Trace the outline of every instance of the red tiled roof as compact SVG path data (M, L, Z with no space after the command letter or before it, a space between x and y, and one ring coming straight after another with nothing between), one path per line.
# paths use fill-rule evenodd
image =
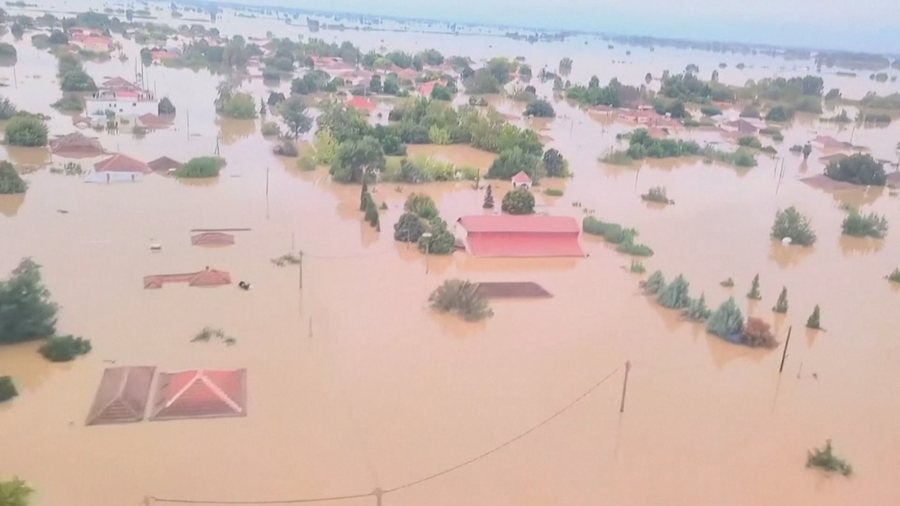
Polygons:
M191 286L218 286L232 283L228 272L207 268L201 271L189 273L149 275L144 277L143 281L145 289L160 289L165 283L182 282L186 282Z
M146 163L123 154L117 154L94 165L97 172L137 172L146 174L153 172Z
M118 90L122 89L131 90L137 90L139 86L121 77L115 77L113 78L107 79L102 83L102 87L107 88Z
M501 214L499 215L475 215L461 217L458 221L467 232L510 233L580 233L580 228L578 223L573 217L557 216L529 215L515 215Z
M529 183L529 184L533 181L527 173L523 171L520 171L514 175L511 179L512 182L519 183Z
M105 369L94 401L87 419L87 425L136 422L143 420L155 367L115 367Z
M203 232L195 235L191 237L191 241L192 245L202 246L207 245L231 245L235 243L234 235L221 232Z
M246 369L232 370L193 370L176 373L160 373L158 380L150 420L246 416Z
M356 109L365 111L370 112L374 110L377 106L375 103L365 97L355 96L349 100L348 105Z
M430 97L436 85L438 85L439 81L434 80L423 83L418 87L418 91L422 96L426 97Z

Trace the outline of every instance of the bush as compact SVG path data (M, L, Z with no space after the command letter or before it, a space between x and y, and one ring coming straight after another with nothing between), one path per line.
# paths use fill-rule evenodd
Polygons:
M843 221L842 226L843 233L849 235L857 237L885 238L888 230L888 224L885 217L875 213L871 213L867 215L860 214L857 210L853 209Z
M559 189L551 188L546 188L543 193L548 196L553 197L560 197L564 195L564 194L563 190Z
M448 231L446 222L439 217L436 217L428 221L426 232L430 233L432 237L427 237L421 236L417 245L419 250L428 254L448 255L454 252L456 248L456 244L455 237Z
M747 323L743 330L740 343L751 347L774 348L778 343L770 329L770 325L758 318L751 317L747 319Z
M407 198L404 205L404 210L426 220L431 220L439 216L439 212L433 199L429 196L425 194L411 193Z
M71 70L63 75L61 79L60 86L63 91L72 92L87 92L96 91L97 87L93 79L87 73L82 70Z
M65 362L73 360L76 356L85 354L91 351L91 344L89 340L68 335L59 337L51 337L39 348L39 352L47 359L53 362Z
M900 268L895 268L893 272L887 276L887 278L890 282L899 283L900 283Z
M641 198L646 201L668 204L672 201L668 200L666 188L661 186L651 187L646 194L641 195Z
M160 101L158 105L158 115L172 115L176 114L176 109L174 105L168 97L163 97Z
M685 317L691 320L700 322L705 321L710 317L711 310L707 307L704 294L701 294L700 298L698 299L691 300L689 305L686 307L682 313Z
M689 284L682 275L678 275L672 282L668 284L658 293L657 302L663 306L672 309L682 309L688 307L691 303L691 299L689 295Z
M192 178L202 178L218 176L224 162L221 158L213 157L198 157L190 160L175 171L175 177Z
M557 149L551 148L544 152L543 157L543 165L544 171L548 177L566 177L569 175L568 168L568 163Z
M48 129L45 123L37 116L23 113L19 113L8 121L5 132L6 138L6 143L10 145L32 147L42 146L47 145Z
M700 109L701 113L705 116L711 117L712 116L716 116L722 114L722 110L717 107L710 105L702 105Z
M547 100L537 99L530 102L527 106L524 113L526 116L550 118L555 117L555 112L553 107Z
M820 309L819 305L816 305L812 313L808 319L806 325L807 328L814 329L821 329L820 322Z
M399 220L394 226L394 238L396 241L417 243L422 235L425 231L426 225L423 219L414 213L406 212L400 216Z
M807 453L807 467L814 467L819 468L827 472L837 472L845 476L852 475L852 466L844 460L834 455L830 438L826 443L825 447L821 449L815 448Z
M18 395L18 393L12 380L10 376L0 376L0 403L7 401ZM0 498L2 498L1 494Z
M620 244L629 239L637 235L637 230L630 228L625 228L617 224L604 222L592 216L588 216L583 219L583 231L588 234L602 236L608 242L615 244Z
M502 200L501 210L506 213L516 215L532 214L534 210L535 201L534 197L530 191L524 187L520 187L505 194Z
M13 271L7 280L0 282L0 339L0 343L13 343L42 338L53 335L55 330L57 306L49 300L50 294L41 281L40 266L29 259L23 259Z
M630 265L630 269L629 267L630 272L638 274L642 274L646 272L646 269L642 261L636 259L632 259Z
M756 274L752 281L752 285L750 291L746 294L747 298L754 300L761 300L761 296L759 288L759 274Z
M17 109L13 103L7 98L2 98L0 101L0 120L7 120L11 118L17 114Z
M266 137L277 136L281 133L279 125L276 122L268 121L263 123L261 130L262 135Z
M431 307L441 312L455 312L468 321L478 321L494 315L489 307L486 299L477 293L477 285L465 280L451 279L446 281L430 295L429 300Z
M27 184L18 173L13 165L7 161L0 161L0 195L5 194L13 194L24 193L27 189Z
M752 148L757 149L761 149L762 145L758 138L754 136L745 136L738 139L738 143L740 146Z
M244 93L236 93L226 101L222 109L222 114L230 118L241 119L251 119L256 118L257 114L256 102L250 94Z
M641 128L632 132L629 142L629 147L625 153L631 158L637 160L647 157L654 158L664 158L694 155L700 153L700 147L695 141L687 141L672 139L655 139L651 137L648 130Z
M646 294L651 295L660 293L665 288L666 284L664 276L661 271L658 270L649 276L647 280L641 283L641 286Z
M707 324L707 331L722 338L736 342L739 337L744 325L743 316L733 297L727 300L717 309L711 315Z
M794 115L794 110L788 107L782 106L775 106L767 113L765 118L767 122L768 121L784 122L792 119Z
M781 240L785 238L790 238L792 242L799 245L808 246L814 244L816 240L816 234L811 228L809 219L802 215L794 207L790 207L784 210L779 210L776 214L771 233L772 237Z
M26 506L30 503L28 499L34 490L27 486L25 482L16 478L9 481L0 481L0 503L4 506Z
M526 152L519 147L515 147L510 149L502 151L489 168L486 177L490 179L509 179L520 171L523 171L530 176L534 183L537 183L541 175L538 170L542 160L537 156Z
M288 139L283 139L274 149L274 153L281 156L290 157L297 157L299 152L295 144L292 140Z
M82 112L85 106L84 101L80 96L66 93L57 101L52 104L52 106L62 112Z
M884 186L886 182L886 174L882 163L878 162L869 154L861 154L857 153L849 156L838 161L833 161L826 166L825 175L832 179L860 185Z
M629 236L619 244L616 249L619 252L635 256L648 257L654 254L653 250L648 246L634 242L633 236Z
M297 166L299 170L304 171L313 171L317 168L317 164L315 158L307 154L306 154L297 159Z

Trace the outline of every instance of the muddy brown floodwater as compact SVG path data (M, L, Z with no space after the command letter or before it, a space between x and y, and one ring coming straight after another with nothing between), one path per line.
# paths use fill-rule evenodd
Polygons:
M212 153L218 136L227 167L216 181L191 185L152 174L138 184L87 185L78 178L51 174L46 165L66 162L43 149L1 148L5 159L34 168L27 196L0 197L0 272L6 273L25 255L39 262L54 300L60 304L59 330L91 338L94 352L67 365L44 362L33 343L0 348L0 373L14 377L21 396L0 406L0 477L20 476L35 487L35 506L133 505L150 496L192 499L265 500L356 494L403 485L472 458L538 424L613 371L610 379L550 423L472 465L384 496L385 505L759 505L883 505L900 503L900 401L899 290L882 278L900 264L900 232L892 231L884 241L846 239L840 235L841 204L861 205L899 223L900 199L881 191L817 191L797 179L823 170L818 149L806 164L787 149L823 133L866 146L878 157L895 160L900 127L846 129L799 117L776 146L786 171L779 179L775 160L761 156L758 168L741 170L691 159L620 167L597 163L632 126L597 117L559 101L555 120L531 125L570 160L574 178L545 184L565 190L563 198L538 197L539 212L580 217L586 212L636 228L657 254L644 262L648 269L686 276L695 295L703 291L712 306L733 294L744 311L772 323L780 339L794 326L784 374L777 375L781 352L747 349L724 342L642 296L626 258L601 241L585 236L585 259L479 259L463 253L427 259L391 237L407 193L421 190L434 196L447 222L481 210L482 194L466 182L420 186L384 184L374 187L375 201L388 203L379 234L363 222L357 208L359 188L331 183L326 170L298 172L293 161L274 157L256 122L216 119L212 102L219 75L153 66L147 76L159 95L170 95L179 112L174 127L143 136L98 134L105 148L148 160L165 155L181 160ZM321 33L322 38L404 49L434 47L448 54L524 56L537 67L572 55L581 82L592 73L637 85L646 71L679 70L692 61L708 73L720 61L730 62L721 79L739 84L748 77L802 75L809 64L766 57L636 48L629 64L613 64L600 41L534 44L492 37L348 31ZM158 422L86 427L84 421L104 368L113 365L155 365L161 372L200 368L248 368L248 417ZM426 297L441 281L455 276L478 281L537 281L554 295L553 299L493 303L494 318L472 325L429 311ZM54 57L33 48L26 38L20 43L16 83L1 92L21 108L48 114L53 135L75 131L70 120L47 105L59 96ZM143 275L201 269L208 265L253 283L253 290L176 286L144 291ZM775 210L793 205L811 218L820 240L811 249L785 246L768 238ZM854 466L853 478L830 477L805 468L806 451L829 439ZM224 34L304 36L307 30L266 19L245 19L226 11L218 25ZM459 146L415 146L409 151L486 169L494 155ZM189 230L196 227L248 227L230 248L192 248ZM131 75L140 47L126 41L127 60L85 64L93 77ZM825 83L860 97L866 90L896 91L895 86L828 74ZM235 346L189 342L203 326L218 326L237 339ZM297 267L276 268L270 261L293 247L304 251L302 292ZM638 195L663 184L676 206L648 207ZM769 309L783 285L789 289L790 312L775 318ZM624 361L632 361L626 411L618 414ZM763 300L749 305L744 295L754 274L760 273ZM815 304L821 305L824 332L802 327ZM722 142L715 132L679 131L679 137ZM519 115L523 105L500 99L501 113ZM259 97L267 89L260 82L245 82L243 87ZM148 251L151 239L164 245L159 254ZM0 76L13 83L12 68L0 68ZM730 276L737 282L732 290L718 284ZM740 72L734 66L742 60L756 65ZM372 497L342 503L375 505ZM498 201L508 184L496 182Z

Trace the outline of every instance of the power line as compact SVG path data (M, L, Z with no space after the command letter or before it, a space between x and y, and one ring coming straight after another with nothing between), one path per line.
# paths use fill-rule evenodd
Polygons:
M557 411L509 439L474 457L429 475L388 489L376 489L371 492L358 494L313 498L253 501L247 500L223 500L219 501L207 500L196 500L169 498L163 498L152 496L147 497L153 501L163 503L200 504L243 505L264 504L295 504L338 501L371 497L379 498L384 495L404 489L413 487L451 473L462 468L475 463L511 445L543 427L567 412L595 391L621 369L617 367Z

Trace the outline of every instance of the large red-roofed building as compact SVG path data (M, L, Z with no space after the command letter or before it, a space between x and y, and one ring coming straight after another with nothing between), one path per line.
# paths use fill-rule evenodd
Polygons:
M468 252L474 256L491 257L580 257L585 255L580 243L581 230L577 221L570 217L534 215L482 215L464 216L458 220L458 226L465 232L464 241Z

